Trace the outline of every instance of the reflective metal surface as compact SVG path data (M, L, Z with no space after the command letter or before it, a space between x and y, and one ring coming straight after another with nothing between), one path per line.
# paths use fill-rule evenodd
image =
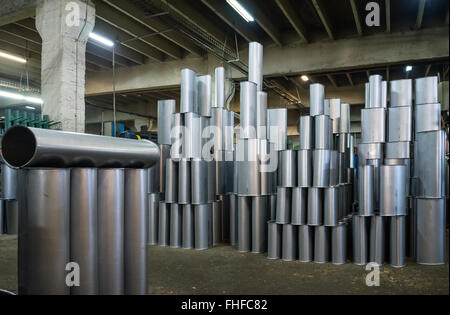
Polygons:
M194 107L198 107L196 111L200 116L207 117L211 117L212 97L212 79L211 75L205 75L201 76L198 76L196 82L197 88L197 101Z
M281 224L289 224L291 221L292 189L288 188L286 188L278 187L277 194L276 220L276 223Z
M324 113L324 86L321 84L311 84L310 87L310 116L314 116L323 115Z
M159 205L160 197L159 193L156 193L152 194L148 194L148 205L149 209L148 220L148 242L147 240L148 245L158 245L158 235L159 213Z
M337 226L331 228L331 263L335 265L341 265L346 263L347 259L347 242L348 244L347 235L347 224L342 223Z
M312 183L313 169L312 171L313 163L313 151L309 150L299 150L298 152L297 150L298 160L298 166L297 164L298 172L298 186L301 187L312 187Z
M159 217L158 230L158 245L164 247L169 246L170 234L170 204L168 204L162 201L160 201L159 206L159 214L158 219Z
M315 233L314 240L314 262L322 264L329 262L330 250L329 245L330 247L330 228L323 226L318 226L314 228Z
M195 250L204 250L212 248L213 244L212 235L212 204L203 204L201 205L195 205L195 216L194 221L195 219L195 225L194 229L195 233Z
M251 217L252 209L252 198L248 197L238 197L238 251L242 253L251 251L252 241L252 236L251 238L252 230L252 221Z
M268 204L268 196L262 196L260 197L252 197L252 252L255 253L263 253L267 251L267 222L269 221Z
M308 188L308 205L307 224L310 226L318 226L323 224L323 189L317 188Z
M314 117L308 116L301 116L300 119L299 127L300 133L300 150L310 150L314 149L314 142L315 138L314 133L315 128L314 127Z
M171 126L172 116L176 111L176 100L159 100L158 103L158 145L171 145Z
M399 268L404 267L406 264L405 260L406 256L406 221L405 216L396 216L390 218L390 264L392 267ZM428 244L432 246L434 244Z
M241 82L240 93L240 98L241 118L240 122L241 130L240 139L252 139L256 138L256 124L257 102L257 85L252 82Z
M311 227L307 225L303 225L298 227L299 257L299 261L302 262L309 262L313 261L314 257L314 227Z
M408 210L407 201L407 165L383 165L380 170L380 216L391 216L406 215Z
M297 259L298 241L298 227L290 224L284 224L282 227L282 253L281 258L285 261L292 261Z
M390 107L407 106L412 106L413 102L412 98L413 94L412 79L406 79L402 80L396 80L390 82Z
M308 192L308 188L303 188L296 187L292 189L292 195L291 218L291 225L305 225L307 221L307 212Z
M191 205L183 205L182 208L182 248L185 249L192 249L195 247L194 220L195 216L194 211L195 206Z
M195 108L197 100L197 89L196 85L197 81L197 73L190 69L181 69L181 86L180 109L180 113L184 113L195 112Z
M270 259L280 259L281 257L282 235L282 225L278 224L277 225L274 221L270 221L266 224L268 224L268 254L267 258Z

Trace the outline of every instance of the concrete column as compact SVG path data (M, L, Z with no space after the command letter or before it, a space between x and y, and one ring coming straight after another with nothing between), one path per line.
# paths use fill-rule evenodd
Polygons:
M36 7L36 26L42 39L42 84L41 91L44 104L42 108L43 115L49 115L51 120L62 122L56 128L68 131L84 133L85 129L85 59L86 43L95 23L95 8L90 0L83 1L77 0L43 0Z

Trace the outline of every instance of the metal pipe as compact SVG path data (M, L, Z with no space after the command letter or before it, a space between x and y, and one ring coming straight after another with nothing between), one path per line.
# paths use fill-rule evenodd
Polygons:
M310 116L314 117L320 115L324 115L324 100L325 90L323 85L321 84L311 84L310 87Z
M369 77L370 93L370 97L369 108L378 108L382 107L382 76L378 75L373 75Z
M212 97L212 79L211 75L204 75L202 76L198 76L196 81L197 87L197 103L193 106L198 108L194 111L201 116L206 117L211 117Z
M172 116L176 111L176 100L160 100L157 105L158 107L158 145L171 145L171 127Z
M383 165L380 170L380 216L391 216L406 215L408 210L407 201L407 189L406 189L408 181L407 176L407 165Z
M267 223L269 220L269 216L267 206L268 200L267 196L261 196L259 197L252 197L252 253L263 253L267 251Z
M183 205L182 208L183 208L182 229L182 248L185 249L193 249L195 246L194 221L195 216L194 211L194 206L192 205Z
M338 225L339 217L339 187L329 187L324 190L324 225L329 227L333 227Z
M263 90L263 45L257 42L250 42L249 47L249 81L253 82L256 84L258 92Z
M296 187L297 178L297 167L296 150L285 150L280 152L281 157L280 162L281 171L280 182L279 187L291 188Z
M395 268L401 268L406 265L405 261L406 253L406 216L396 216L390 218L391 222L390 227L390 265ZM435 244L430 243L426 245L431 247Z
M367 165L363 167L359 167L359 215L364 216L373 216L375 209L375 190L374 171L374 167L371 165Z
M251 204L252 200L250 197L243 197L239 196L238 199L239 204L238 213L238 251L242 253L251 251L252 241L251 234L252 228L251 226L252 222L251 218L252 206Z
M201 205L195 205L195 224L194 228L195 234L195 250L205 250L210 248L213 246L212 233L212 204L203 204Z
M298 227L299 247L299 261L302 262L311 262L314 258L314 227L312 227L307 225L303 225Z
M71 193L70 228L70 261L78 263L80 270L80 286L71 288L71 295L98 295L98 227L97 190L98 184L97 169L71 169Z
M292 189L292 195L291 218L291 225L305 225L307 220L306 221L307 213L308 190L309 189L296 187Z
M310 226L319 226L323 224L323 189L317 188L308 188L308 205L307 224Z
M331 247L332 251L331 260L332 264L337 265L341 265L347 262L347 223L341 223L336 226L331 228Z
M16 235L18 234L19 226L19 214L18 201L16 200L6 200L5 202L6 230L6 234L11 235Z
M204 204L208 202L208 187L205 187L205 183L208 183L208 163L212 163L199 159L192 159L191 162L191 204L197 205ZM215 183L214 186L215 189Z
M230 242L232 246L236 246L238 243L238 231L237 227L238 209L238 199L237 195L233 194L231 195L230 196Z
M304 116L300 117L299 127L300 133L300 150L310 150L314 149L314 142L315 138L314 133L314 117L308 116Z
M317 187L322 188L328 187L330 182L330 168L331 150L314 150L313 153L313 187Z
M256 129L257 95L257 86L255 83L246 81L248 82L241 82L240 95L241 121L240 119L241 132L240 137L242 139L252 139L256 138Z
M293 261L297 259L298 241L298 233L297 226L296 226L289 224L284 224L282 230L283 228L282 237L283 237L282 242L282 260L287 261Z
M169 246L170 232L170 204L165 203L164 201L160 201L159 204L159 209L158 236L158 245L164 247L165 247Z
M369 261L373 263L377 263L380 267L384 264L385 260L386 244L385 217L379 216L378 215L370 218L371 222L370 233L370 252Z
M182 245L182 206L177 204L171 204L170 207L170 238L169 243L171 248L180 248Z
M353 215L352 225L353 239L353 260L354 264L359 265L365 265L368 263L369 239L367 224L367 217L357 215Z
M180 109L180 113L187 113L191 112L191 113L195 112L195 107L197 103L197 90L196 86L197 78L197 73L190 69L182 69L181 72L181 86Z
M187 159L180 159L178 166L178 204L182 205L191 203L191 171L190 167L191 162Z
M413 93L412 80L410 79L406 79L402 80L390 81L390 107L407 106L412 106L413 102L412 97Z
M276 223L281 224L287 224L291 222L291 214L292 194L292 190L289 188L278 187L277 194L276 220Z
M124 190L125 178L123 169L102 169L98 171L98 237L99 243L98 250L99 272L99 294L104 295L124 295L124 212L125 201Z
M313 169L312 171L313 163L313 151L309 150L300 150L297 152L298 158L298 186L304 188L312 187Z
M438 90L438 76L434 76L430 77L419 78L415 80L415 101L416 105L439 103Z
M281 258L281 254L282 232L282 225L275 223L275 221L270 221L266 224L268 224L268 254L267 258L270 259L279 259Z
M267 139L267 114L268 98L268 94L265 92L258 91L257 94L256 118L257 138L260 139Z
M316 226L314 229L315 233L314 240L314 262L317 263L321 264L326 263L329 261L329 254L330 250L329 245L329 228L325 226Z
M134 140L57 131L19 126L13 126L2 137L2 153L6 163L13 168L34 167L55 167L59 168L80 167L113 168L148 168L154 165L159 159L160 153L157 145L147 140Z
M177 203L178 201L178 164L175 160L171 159L167 159L166 162L166 170L165 193L165 202L168 203Z
M14 169L3 163L1 165L1 199L9 200L13 200L17 199L17 170Z
M158 245L158 234L159 214L159 210L160 194L158 193L154 193L152 194L148 194L148 207L149 211L148 218L148 242L147 240L148 245Z
M212 222L213 234L212 232L213 238L213 246L215 246L223 242L222 235L222 209L223 205L222 201L216 201L212 203Z
M226 104L224 103L226 102L225 91L226 71L224 67L217 67L215 70L215 101L213 105L213 107L224 108Z

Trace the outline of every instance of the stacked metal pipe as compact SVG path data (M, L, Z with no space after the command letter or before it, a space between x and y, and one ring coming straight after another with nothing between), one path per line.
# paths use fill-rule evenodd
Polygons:
M215 70L215 100L213 105L212 96L212 77L208 75L199 76L195 71L188 69L181 70L181 97L180 112L176 113L174 100L160 102L158 108L160 145L167 146L167 155L161 154L161 182L160 189L162 193L158 201L156 194L150 197L149 202L155 206L150 218L152 245L168 246L178 248L204 250L229 239L229 230L230 214L228 210L232 199L230 195L233 191L233 178L234 172L233 153L234 149L233 140L234 113L225 109L225 69L220 67Z
M441 105L438 99L438 77L426 77L415 80L415 128L414 163L414 173L413 184L415 197L413 201L413 256L417 263L427 265L437 265L445 263L445 252L446 206L445 171L445 155L446 133L441 128Z
M17 188L17 170L14 169L5 164L2 158L0 157L1 160L0 165L0 229L0 235L4 234L13 235L18 234L18 215Z

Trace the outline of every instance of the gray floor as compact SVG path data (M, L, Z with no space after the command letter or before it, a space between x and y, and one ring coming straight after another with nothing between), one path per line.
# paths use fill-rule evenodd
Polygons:
M230 246L221 246L210 250L201 252L188 250L153 247L149 247L149 293L154 294L226 294L230 295L241 294L395 294L449 294L449 265L435 266L422 266L409 261L407 267L400 269L395 269L388 266L381 266L380 287L369 287L364 283L367 273L364 268L350 263L342 266L334 266L330 264L320 265L312 263L273 261L266 259L264 255L254 254L240 254ZM0 236L0 288L17 292L17 238L9 236Z

